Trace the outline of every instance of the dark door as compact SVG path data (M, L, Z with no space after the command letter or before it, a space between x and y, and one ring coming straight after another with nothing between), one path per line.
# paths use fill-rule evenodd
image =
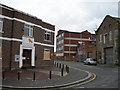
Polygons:
M23 57L25 57L25 59L23 59L23 67L30 67L31 65L31 50L24 49L23 52Z
M79 58L79 62L85 61L83 59L83 55L79 55L78 58Z
M105 51L105 63L108 64L113 64L113 48L106 48Z
M88 52L87 54L87 58L92 58L93 57L93 53L92 52Z

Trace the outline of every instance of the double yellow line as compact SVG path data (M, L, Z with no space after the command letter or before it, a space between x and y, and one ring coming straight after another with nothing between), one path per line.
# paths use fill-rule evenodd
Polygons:
M93 78L91 78L87 81L85 81L81 83L77 84L64 87L62 88L69 88L79 86L90 82L94 80L95 80L96 76L96 74L92 73L93 74Z

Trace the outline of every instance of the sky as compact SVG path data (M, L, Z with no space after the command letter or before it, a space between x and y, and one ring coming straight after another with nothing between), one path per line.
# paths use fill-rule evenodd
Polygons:
M87 30L92 33L96 33L95 32L102 22L106 15L110 15L114 17L118 17L118 3L120 0L0 0L0 4L1 3L19 10L37 17L50 24L55 25L55 35L57 35L57 31L60 29L75 32L81 32L85 30Z
M118 16L118 1L120 0L0 0L0 4L1 3L19 10L30 14L34 16L36 16L46 22L51 23L49 24L55 25L56 29L56 32L60 29L77 32L81 32L82 31L87 30L93 33L94 33L94 29L95 31L99 26L103 20L106 15L110 15L116 17Z

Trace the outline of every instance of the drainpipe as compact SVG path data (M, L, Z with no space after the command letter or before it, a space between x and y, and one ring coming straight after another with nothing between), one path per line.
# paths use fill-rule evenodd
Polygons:
M13 41L11 39L10 48L10 58L9 67L10 71L12 67L11 68L12 64L11 66L12 62L12 53L13 49L12 51ZM12 25L11 34L11 38L13 38L13 34L14 26L14 20L12 20ZM14 10L13 12L13 19L14 17Z

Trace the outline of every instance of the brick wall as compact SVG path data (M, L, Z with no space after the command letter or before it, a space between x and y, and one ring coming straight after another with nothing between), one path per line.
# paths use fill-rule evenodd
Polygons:
M84 42L86 41L81 39L87 39L89 42L90 37L91 38L95 39L95 35L88 32L87 30L80 33L81 32L71 32L63 30L59 30L58 33L57 37L59 37L63 32L64 34L64 45L63 43L64 47L64 51L63 49L64 56L63 56L61 56L61 59L64 57L67 59L65 60L73 60L77 61L77 57L74 56L77 56L77 46L79 41L84 41ZM57 41L58 42L62 39L60 38L58 38ZM61 47L59 46L61 45L57 44L57 48ZM64 53L66 51L69 53ZM57 51L58 54L60 51ZM75 57L74 59L72 58Z
M44 35L45 31L44 28L47 29L52 30L50 31L55 31L55 26L41 20L36 17L23 12L17 10L6 6L4 6L11 9L8 9L2 8L2 15L6 16L12 19L10 19L11 20L5 18L4 20L3 31L5 33L2 33L2 37L7 38L9 39L7 40L3 40L2 43L2 56L3 60L2 58L3 69L6 70L4 69L9 69L10 67L13 68L18 68L19 66L18 67L19 62L16 62L15 59L15 55L19 55L20 53L20 44L22 44L22 42L20 41L16 41L12 40L14 41L8 40L13 38L18 40L22 40L22 37L24 33L23 28L25 23L28 22L39 25L43 28L39 28L35 26L33 26L33 33L34 41L40 43L54 45L54 34L55 33L51 32L51 40L50 42L44 41L45 36L44 38L45 33ZM41 45L35 44L35 58L36 62L35 62L37 67L41 65L50 65L52 64L53 66L53 60L45 61L43 60L44 48L50 48L52 55L54 51L54 47L52 47ZM15 20L13 20L14 17ZM54 58L52 57L51 57L52 59ZM20 19L19 21L17 20Z

